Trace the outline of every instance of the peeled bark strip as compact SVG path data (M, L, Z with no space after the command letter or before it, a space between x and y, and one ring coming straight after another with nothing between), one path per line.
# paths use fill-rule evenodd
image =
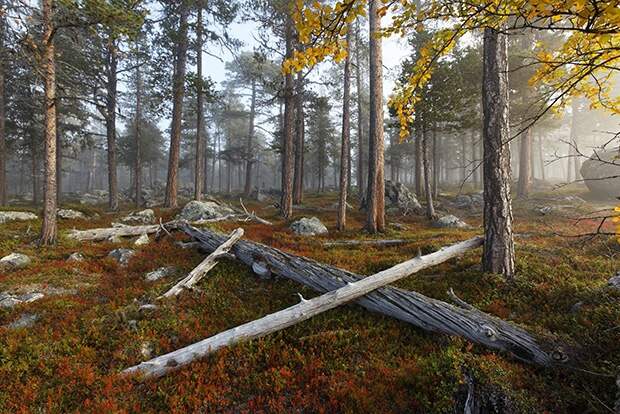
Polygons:
M285 309L225 331L199 342L134 366L123 371L125 374L140 373L146 378L162 376L173 370L177 369L209 354L223 347L254 338L258 338L296 324L326 311L337 307L386 285L401 279L428 267L436 265L463 254L472 249L481 246L483 238L478 237L456 244L425 256L417 257L370 276L345 285L339 288L307 301L302 296L300 303Z
M474 309L464 309L414 292L388 286L381 288L358 299L356 303L367 309L404 321L427 331L463 337L472 342L494 349L504 351L523 361L547 367L566 362L568 358L564 351L556 345L552 339L536 336L515 325ZM273 273L290 279L305 285L319 292L333 291L347 284L360 280L362 276L302 257L289 254L255 242L240 240L231 250L237 259L251 267L256 263ZM201 243L206 251L213 251L224 241L226 236L207 230L199 230L183 224L180 229Z
M157 299L179 295L184 289L189 289L201 280L217 263L218 259L227 255L233 245L243 236L244 232L242 228L238 228L230 234L229 238L214 251L196 267L184 278L165 293Z

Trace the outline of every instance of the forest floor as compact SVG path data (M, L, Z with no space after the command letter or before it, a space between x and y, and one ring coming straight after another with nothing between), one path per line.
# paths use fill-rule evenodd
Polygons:
M182 234L140 247L125 268L106 255L118 247L135 248L129 238L119 243L79 243L62 236L57 247L37 249L34 243L41 221L0 223L0 257L15 252L28 254L34 261L24 269L0 272L0 292L48 292L41 300L0 310L0 412L282 412L397 412L454 413L454 401L466 395L466 372L499 399L507 400L516 412L603 413L612 411L617 391L615 379L620 362L620 290L606 287L608 281L620 268L620 245L614 237L574 238L556 233L589 233L596 229L597 220L573 220L602 206L590 203L565 206L543 216L534 206L566 204L561 193L536 194L533 200L515 202L517 268L516 283L508 285L501 277L480 271L480 249L402 280L397 285L447 302L450 287L463 300L486 312L524 326L532 332L549 333L582 350L581 367L589 371L539 368L457 338L428 333L402 322L369 312L356 305L346 305L267 337L227 348L159 380L143 382L118 375L121 370L152 356L160 355L299 302L297 291L310 298L317 294L287 279L260 280L244 265L229 259L222 260L200 284L200 291L186 292L146 313L138 305L151 301L200 262L202 254L173 244ZM482 233L480 211L452 211L473 226L468 229L437 229L421 216L388 216L388 222L405 224L374 237L362 232L364 213L352 209L349 214L349 231L335 232L335 212L324 209L336 202L336 194L308 195L303 202L307 210L295 210L295 217L317 216L329 227L329 235L306 238L294 235L272 205L247 202L248 208L275 225L223 222L209 227L227 232L241 225L246 238L362 274L371 274L417 255ZM60 221L60 230L107 227L125 213L108 214L102 209L64 205L99 215L96 219ZM373 237L409 239L405 246L385 247L359 246L323 247L324 241ZM147 283L144 274L162 266L176 266L177 275ZM33 325L19 329L7 326L25 315L37 315ZM154 209L158 217L170 220L177 211ZM83 253L85 262L66 261L73 252Z

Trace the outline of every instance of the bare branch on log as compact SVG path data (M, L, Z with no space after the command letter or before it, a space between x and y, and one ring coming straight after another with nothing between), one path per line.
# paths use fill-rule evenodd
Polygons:
M463 254L482 245L483 240L480 236L472 239L443 248L438 251L422 257L417 257L363 279L347 284L340 288L312 299L306 300L299 294L301 302L296 305L225 331L199 342L134 366L123 371L125 374L140 373L145 377L158 377L186 365L215 351L220 348L253 338L257 338L283 329L339 306L388 284L394 282L426 268L436 265Z
M242 228L238 228L232 232L227 240L208 256L184 278L181 280L165 293L157 298L160 299L167 297L175 296L179 294L185 289L190 289L197 283L217 264L217 259L228 256L231 248L243 235L244 232Z
M518 326L475 309L465 309L407 290L386 286L357 299L356 303L370 310L401 320L428 331L463 337L472 342L494 349L506 352L523 361L548 367L565 364L569 359L569 350L562 348L553 337L535 335ZM251 267L256 261L273 274L291 279L322 293L332 291L362 278L362 276L306 258L283 252L261 244L241 239L231 250L235 257ZM199 230L186 225L181 227L182 231L201 243L206 251L213 251L225 240L225 236L208 230Z
M243 203L242 199L240 197L240 204L248 218L249 218L258 222L262 224L269 225L273 225L272 223L268 221L257 216L254 211L250 213L247 209Z
M411 240L399 239L384 239L382 240L341 240L330 242L328 242L321 244L325 247L353 246L361 246L359 245L367 246L390 247L403 245L411 242Z

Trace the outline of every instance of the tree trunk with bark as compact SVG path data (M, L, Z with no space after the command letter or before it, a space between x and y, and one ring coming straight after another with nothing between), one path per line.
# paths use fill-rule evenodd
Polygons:
M257 88L256 79L252 79L252 88L250 106L249 129L246 144L246 162L245 175L244 194L246 197L250 196L252 189L252 168L254 160L254 156L252 151L255 123L256 101Z
M302 71L297 74L295 100L296 113L295 144L295 164L294 177L293 200L293 204L298 205L302 204L303 200L304 165L305 128L304 99L304 88Z
M369 91L370 95L370 112L369 151L369 164L367 206L367 217L366 228L371 233L385 230L384 171L383 107L383 91L382 40L379 34L381 27L381 17L379 13L380 0L369 0L369 17L370 81Z
M175 50L175 65L173 77L173 102L168 170L164 207L173 208L177 207L178 175L182 121L182 117L187 56L188 42L188 20L189 8L186 0L179 1L179 21L178 38Z
M433 126L433 136L432 153L433 151L432 160L432 190L433 198L437 199L438 194L439 190L439 171L440 151L438 139L439 139L437 132L437 126L435 123Z
M196 26L196 44L197 66L197 73L198 81L197 85L196 116L196 146L195 163L194 186L194 199L200 201L203 197L203 193L205 186L206 163L205 144L203 134L204 103L203 88L202 82L203 76L202 63L203 35L203 10L199 7Z
M106 115L105 119L106 125L107 149L108 175L109 209L113 211L118 210L118 192L117 169L116 144L116 118L117 96L117 71L118 61L116 43L111 34L107 46L107 64L106 105Z
M424 176L424 182L426 205L426 215L429 220L436 220L437 216L435 212L433 200L433 196L431 180L432 180L431 175L429 158L428 139L428 133L424 128L422 131L422 153Z
M5 86L4 63L5 60L4 51L5 15L3 14L0 18L0 206L4 206L7 205L8 199L8 192L6 176L6 147L5 124Z
M136 155L134 169L134 181L135 203L136 208L139 208L142 204L142 127L141 123L142 121L142 73L139 65L136 69L136 120L135 118L136 125L135 129L136 151Z
M56 112L55 116L56 130L55 138L56 152L56 200L57 206L61 206L62 194L63 190L62 171L62 164L63 159L62 154L62 134L60 122L60 109L61 111L60 99L56 99Z
M292 214L294 163L294 104L293 77L292 73L286 73L285 77L284 94L283 144L282 161L282 193L280 205L280 215L286 219L291 218ZM290 58L293 56L294 26L293 20L291 15L292 11L288 11L286 19L285 28L286 58Z
M521 198L527 198L530 192L532 181L532 128L528 128L521 134L521 140L519 162L519 177L517 185L517 195Z
M423 196L422 177L423 173L422 152L422 136L421 129L417 126L415 126L415 132L414 137L415 141L414 154L414 166L415 170L414 175L414 186L416 195L420 200Z
M53 15L53 0L42 0L43 24L43 62L45 106L44 134L45 152L45 174L43 220L39 244L44 245L55 244L57 237L57 210L56 163L56 78Z
M514 277L514 245L512 225L513 219L510 188L511 182L510 153L508 145L509 131L507 36L494 29L486 28L484 32L483 73L483 104L484 126L483 130L484 152L484 217L485 239L483 259L483 269L488 272L503 274L508 280Z
M362 72L361 67L362 63L360 55L361 42L360 39L360 25L359 18L356 22L356 40L355 44L356 52L356 80L357 102L357 138L358 142L357 163L357 183L359 200L361 205L365 207L366 186L364 162L366 155L364 151L364 135L363 127L364 123L363 104L362 98L363 94L362 87Z
M337 222L337 229L343 232L346 228L346 220L349 171L350 163L350 113L351 65L350 49L351 35L351 28L350 26L346 36L346 49L347 55L345 60L344 71L343 100L342 131L340 167L340 189Z

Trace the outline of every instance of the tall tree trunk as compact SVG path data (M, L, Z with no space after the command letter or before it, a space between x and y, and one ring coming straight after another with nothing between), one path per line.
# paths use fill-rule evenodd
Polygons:
M530 192L532 180L532 170L531 166L532 150L532 128L528 128L521 134L521 139L519 163L519 177L517 187L517 195L521 198L527 198Z
M5 125L5 88L4 63L5 59L4 52L4 37L5 17L4 13L0 18L0 206L4 206L7 205L8 199L8 193L6 175L6 148Z
M142 205L142 74L140 66L137 66L136 71L136 128L135 132L136 146L136 154L134 170L135 201L136 209Z
M41 245L55 244L57 237L56 170L56 93L55 58L53 15L53 0L42 0L43 22L43 63L45 103L45 126L44 130L45 154L45 174L44 197L43 220L40 241Z
M545 170L544 150L543 143L543 135L541 132L538 137L539 155L540 168L541 172L540 176L542 181L546 181Z
M116 117L117 95L117 64L118 66L116 44L111 34L107 46L107 67L108 69L106 91L107 95L106 100L106 126L107 148L108 173L109 209L114 211L118 209L118 192L117 171L116 148Z
M422 167L422 136L421 129L415 125L415 133L414 137L415 141L414 146L414 159L415 166L414 183L414 187L416 195L420 200L423 195L422 184L423 165Z
M579 121L579 98L575 97L572 101L572 114L571 133L570 137L571 143L573 147L572 151L573 159L573 168L574 172L575 180L579 180L581 177L580 173L581 165L581 161L580 157L578 153L579 149L578 142L579 135L578 131L580 122Z
M437 129L437 125L435 123L433 126L433 142L432 149L433 153L432 160L432 190L433 198L437 199L438 194L439 190L439 167L440 151L438 139Z
M304 93L303 76L301 72L297 74L295 100L296 112L295 163L293 197L293 204L300 205L303 200L304 161L305 131L304 98Z
M474 169L473 174L474 188L478 189L480 185L480 166L478 165L479 161L478 152L479 154L478 145L476 141L475 130L473 127L471 130L471 135L472 157L473 167Z
M194 199L200 201L203 197L203 191L205 187L206 160L205 147L203 133L203 123L204 111L202 79L203 79L202 62L203 36L203 10L199 7L198 12L196 28L196 44L197 66L197 73L198 81L197 85L196 131L196 145L194 183Z
M33 127L31 126L30 129L31 146L32 150L31 157L31 165L32 187L32 199L33 205L37 206L39 202L38 168L37 145L37 136L35 131ZM34 123L34 120L31 120L31 125Z
M55 116L56 132L55 136L56 154L55 160L56 164L56 201L58 207L61 204L63 188L62 181L62 135L61 128L59 120L60 105L60 101L58 98L56 101L56 112Z
M422 155L424 175L424 182L426 205L426 215L428 219L432 220L436 220L437 216L435 212L433 200L433 196L431 180L431 168L429 160L428 138L428 134L426 129L422 129Z
M356 52L356 80L357 102L357 137L358 141L357 164L357 183L359 200L361 205L365 205L365 201L366 190L364 161L365 159L363 125L364 120L362 94L362 74L361 67L362 63L360 55L361 42L360 41L360 25L359 18L356 22L356 40L355 44Z
M284 98L283 142L282 165L282 194L280 206L280 214L287 219L292 216L292 203L294 158L293 154L294 140L293 136L294 132L294 107L293 76L290 72L285 75ZM291 13L291 9L287 13L285 28L286 58L291 58L293 54L294 28Z
M252 168L254 160L254 156L252 147L253 145L254 129L256 106L256 98L257 90L256 79L252 79L252 87L250 109L249 130L246 145L246 164L245 175L244 194L246 197L250 195L252 190Z
M490 27L484 30L483 75L483 104L484 126L484 218L485 238L483 260L483 269L489 272L502 274L510 280L514 275L514 244L512 226L513 219L510 187L511 183L510 152L508 147L509 131L507 36Z
M186 68L188 41L188 20L189 8L186 0L179 1L179 12L180 18L179 22L178 39L175 52L175 65L173 79L173 103L171 129L171 136L169 154L168 172L164 207L173 208L177 207L178 174L182 121L182 117Z
M350 162L350 113L351 65L350 49L351 35L351 28L350 26L346 36L347 47L346 48L347 55L345 60L344 73L343 98L342 133L340 167L340 187L339 204L337 222L337 227L339 231L344 231L346 226L347 199Z
M370 52L369 56L370 66L370 85L369 89L370 99L369 163L367 219L366 228L371 233L385 230L384 183L384 160L383 117L383 91L382 44L382 40L379 34L381 27L381 18L379 14L380 0L369 0L369 33Z

